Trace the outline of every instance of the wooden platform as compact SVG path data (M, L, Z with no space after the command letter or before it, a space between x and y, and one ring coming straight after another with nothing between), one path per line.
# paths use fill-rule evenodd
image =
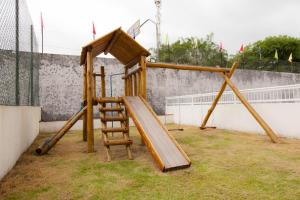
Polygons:
M142 137L150 152L162 171L168 171L173 169L184 168L189 167L191 163L189 159L185 153L181 148L174 138L170 135L168 131L164 126L159 120L156 115L145 100L140 97L136 96L125 96L124 99L124 103L126 107L130 116L133 120Z

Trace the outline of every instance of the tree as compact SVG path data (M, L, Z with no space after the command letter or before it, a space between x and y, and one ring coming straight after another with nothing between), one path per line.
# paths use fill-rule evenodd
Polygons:
M221 59L223 67L227 61L227 53L224 49L221 54L219 50L219 46L213 42L213 33L207 35L205 39L201 38L194 37L182 38L171 44L165 44L161 45L159 52L159 60L163 62L169 62L181 64L202 65L207 65L212 66L221 65Z
M234 58L229 61L232 62L238 58L242 61L242 67L249 69L262 69L275 71L290 71L289 63L287 61L291 53L293 54L293 62L300 62L300 39L284 35L282 36L273 36L267 37L252 44L247 45L244 50L243 54L238 54L233 57ZM274 57L277 49L279 61L277 61Z

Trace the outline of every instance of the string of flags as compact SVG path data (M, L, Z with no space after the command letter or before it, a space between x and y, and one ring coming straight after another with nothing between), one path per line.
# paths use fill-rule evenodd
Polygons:
M220 52L224 51L223 50L223 44L224 43L220 42L219 49Z
M293 61L293 57L292 52L291 52L288 59L288 62L292 63ZM275 50L274 59L276 59L278 62L279 58L277 49Z

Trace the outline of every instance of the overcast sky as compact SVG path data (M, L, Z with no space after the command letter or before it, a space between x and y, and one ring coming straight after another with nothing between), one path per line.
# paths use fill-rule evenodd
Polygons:
M180 37L187 37L192 36L203 37L212 32L215 34L214 40L218 43L222 42L224 48L231 53L235 53L240 48L241 44L245 45L270 35L288 35L296 37L300 37L300 0L187 0L183 1L175 0L162 0L162 22L161 26L163 39L164 35L168 34L170 42L174 41ZM138 18L142 22L149 18L155 20L156 8L153 0L40 0L27 0L39 42L41 45L40 32L40 12L42 12L45 26L44 33L45 52L71 54L80 54L81 47L92 39L92 20L95 24L98 38L116 28L121 27L126 31ZM155 26L151 23L147 23L141 30L141 34L136 38L141 44L147 48L155 47Z

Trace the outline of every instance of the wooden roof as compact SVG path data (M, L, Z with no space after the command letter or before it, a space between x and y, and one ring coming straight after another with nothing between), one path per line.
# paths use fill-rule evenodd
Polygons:
M151 54L147 50L138 43L120 28L119 28L105 35L100 38L93 41L82 48L81 56L80 61L80 65L85 64L86 60L87 51L90 50L92 51L92 56L95 57L104 52L105 54L109 53L117 59L126 66L130 67L138 63L140 59L140 56L148 56Z

